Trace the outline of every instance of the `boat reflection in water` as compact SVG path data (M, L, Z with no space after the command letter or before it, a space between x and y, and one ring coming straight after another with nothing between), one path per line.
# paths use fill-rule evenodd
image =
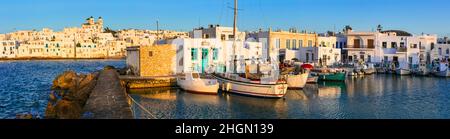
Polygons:
M431 118L446 119L450 118L450 107L447 106L450 101L450 94L446 88L450 88L450 79L441 78L386 75L371 75L360 78L348 79L344 82L320 82L316 84L307 84L303 90L289 90L282 99L270 99L244 96L231 93L224 93L220 92L216 95L207 95L187 93L178 88L167 88L151 90L130 91L130 96L143 107L158 118L163 119L364 119L368 118L383 119L404 119ZM133 112L137 118L146 118L147 113L139 107L133 105Z

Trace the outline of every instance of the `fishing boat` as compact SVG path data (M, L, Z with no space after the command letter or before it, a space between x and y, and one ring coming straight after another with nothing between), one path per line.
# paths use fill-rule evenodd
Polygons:
M233 41L232 52L233 56L231 62L230 61L233 70L231 73L217 74L212 75L218 80L221 89L228 92L245 95L252 96L260 97L277 98L281 98L286 94L288 86L287 81L279 79L278 74L279 70L275 68L280 65L273 66L275 65L269 65L269 67L272 67L270 72L258 72L255 76L257 77L249 78L248 75L243 77L236 72L237 65L236 46L236 37L234 37ZM234 7L234 17L233 36L237 36L236 35L237 29L237 11L238 13L237 6L237 0L235 0ZM272 64L276 63L278 62L272 61ZM262 65L258 64L256 65L259 67Z
M411 73L412 72L408 69L399 68L395 70L395 73L398 75L410 75Z
M310 72L306 72L304 73L295 75L291 74L292 75L287 75L287 80L288 88L291 89L300 89L304 88L304 87L306 84L308 79L309 73Z
M434 68L433 75L440 77L450 77L449 63L445 62L439 62L441 63L435 65L438 65Z
M318 83L318 79L320 79L316 76L312 76L310 73L307 80L307 83Z
M304 64L300 66L302 67L301 68L302 70L306 70L308 73L307 81L305 82L310 83L316 83L318 82L318 78L319 77L312 75L310 71L315 68L313 67L315 66L313 66L310 64Z
M225 91L244 95L260 97L275 98L279 98L283 97L286 93L287 92L288 84L285 82L276 80L272 80L274 79L269 77L267 78L262 78L259 80L252 80L245 78L238 76L240 75L227 73L225 74L214 74L214 75L219 82L221 90Z
M395 73L398 75L411 75L411 71L410 66L407 65L410 65L402 62L401 61L399 68L397 68L395 69Z
M414 75L421 76L426 76L430 74L430 71L427 67L425 63L426 62L421 62L417 68L418 69L414 70Z
M324 81L345 81L346 77L346 72L342 70L326 69L315 69L314 72L317 77L318 75L319 80Z
M376 71L375 67L374 67L373 63L369 63L363 67L362 71L363 71L365 75L370 75L375 73Z
M177 76L177 85L183 89L189 92L207 94L217 94L219 87L218 81L214 77L204 74L204 75L197 73L185 73L187 74L182 74Z
M324 73L318 74L319 80L328 81L345 81L346 77L345 74L346 76L345 72L339 72L335 73Z

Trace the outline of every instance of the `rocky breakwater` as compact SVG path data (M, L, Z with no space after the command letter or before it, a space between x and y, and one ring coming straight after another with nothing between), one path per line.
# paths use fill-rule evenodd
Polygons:
M82 117L83 113L83 109L92 91L95 87L100 72L96 72L89 74L78 74L73 71L66 71L54 79L51 92L49 96L49 100L45 114L45 119L78 119Z

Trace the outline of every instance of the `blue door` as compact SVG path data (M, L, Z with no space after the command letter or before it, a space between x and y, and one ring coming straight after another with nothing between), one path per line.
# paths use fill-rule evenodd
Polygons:
M203 73L207 70L209 61L208 53L209 53L208 49L204 48L202 48L202 71Z

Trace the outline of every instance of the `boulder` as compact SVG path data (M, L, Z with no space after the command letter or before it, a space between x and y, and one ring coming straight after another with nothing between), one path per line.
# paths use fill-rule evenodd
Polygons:
M74 87L77 86L77 81L79 80L77 74L73 71L67 71L62 74L56 77L56 78L53 82L52 90L53 89L69 89Z
M66 100L63 99L56 104L55 109L56 113L56 117L59 119L79 119L81 116L82 112L82 108L77 103Z
M56 111L55 110L55 106L50 103L48 103L47 106L45 113L45 118L48 119L56 119L57 117Z

